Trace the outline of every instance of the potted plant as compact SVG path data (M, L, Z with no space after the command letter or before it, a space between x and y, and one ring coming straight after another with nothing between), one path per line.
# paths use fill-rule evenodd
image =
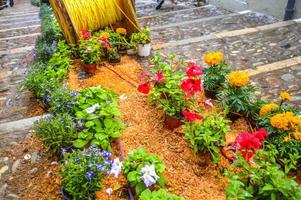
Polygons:
M137 52L136 48L136 44L131 41L127 43L126 46L126 50L128 55L135 55Z
M79 47L79 53L84 70L85 71L92 74L96 72L97 64L99 63L100 59L100 50L101 44L96 37L92 37L85 39L81 39Z
M110 48L108 52L109 54L108 58L110 63L120 63L121 59L121 57L117 49L118 48L112 47L114 48Z
M230 71L229 69L229 65L225 63L223 54L220 52L211 52L207 54L206 54L204 58L204 62L208 65L205 68L204 66L203 83L205 96L212 99L217 99L217 95L218 91L222 88L224 82L225 82L228 75Z
M116 31L117 34L119 34L118 41L119 39L118 44L119 42L118 47L119 53L123 55L127 53L127 38L126 40L127 30L124 28L117 28Z
M137 33L133 33L131 37L131 41L136 44L137 44L138 48L138 55L142 57L146 57L150 55L151 49L151 31L149 27L148 27L143 30Z

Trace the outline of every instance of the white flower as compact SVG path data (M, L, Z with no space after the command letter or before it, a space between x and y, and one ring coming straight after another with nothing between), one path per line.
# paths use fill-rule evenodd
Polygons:
M160 177L156 174L155 167L154 165L147 165L141 169L142 176L141 177L141 178L147 187L149 187L156 183L157 181Z
M204 103L208 106L213 107L213 105L211 101L211 99L207 99L207 101L206 99Z
M97 103L93 105L93 106L86 109L86 112L90 114L94 112L95 112L96 109L100 107L101 106Z
M113 175L117 178L122 170L122 167L123 163L118 159L120 158L115 158L113 162L111 170L110 169L110 174L115 174Z
M127 98L128 97L124 94L123 94L119 96L119 99L122 100L126 100Z
M113 189L112 188L108 188L106 191L106 192L109 196L113 193Z

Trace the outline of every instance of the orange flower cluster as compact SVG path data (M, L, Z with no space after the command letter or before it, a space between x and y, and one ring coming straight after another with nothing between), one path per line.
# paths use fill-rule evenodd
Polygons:
M273 116L270 120L271 125L276 128L282 129L286 131L293 130L299 130L301 127L301 118L295 115L291 112L286 112L278 114L277 114Z
M107 32L103 32L99 35L103 38L106 39L110 38L110 34Z
M282 102L289 101L293 98L292 97L288 92L281 92L279 96L279 97Z
M266 104L261 108L259 113L260 117L262 117L274 110L278 109L279 107L280 106L274 103L268 103L270 104Z
M204 62L208 65L210 66L219 64L220 63L224 60L224 56L223 53L216 51L218 52L211 52L207 53L204 57Z
M116 31L116 33L123 35L126 35L127 34L127 30L124 28L117 28Z
M228 82L233 86L238 87L242 87L248 84L249 82L249 77L248 73L240 71L233 71L235 72L231 72L228 77Z

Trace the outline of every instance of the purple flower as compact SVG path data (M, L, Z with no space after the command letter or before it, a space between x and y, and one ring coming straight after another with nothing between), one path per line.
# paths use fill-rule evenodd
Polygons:
M74 157L74 162L77 163L78 163L79 159L76 157Z
M91 181L95 174L94 172L90 170L90 171L87 172L86 176L89 181Z

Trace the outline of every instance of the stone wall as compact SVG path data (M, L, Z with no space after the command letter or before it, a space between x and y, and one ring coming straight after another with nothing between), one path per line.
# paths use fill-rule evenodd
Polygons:
M287 3L288 0L209 0L207 1L211 4L216 5L229 10L232 11L236 12L244 10L251 10L270 15L275 17L279 19L283 19L284 18L285 10ZM301 18L301 0L296 0L294 18Z

